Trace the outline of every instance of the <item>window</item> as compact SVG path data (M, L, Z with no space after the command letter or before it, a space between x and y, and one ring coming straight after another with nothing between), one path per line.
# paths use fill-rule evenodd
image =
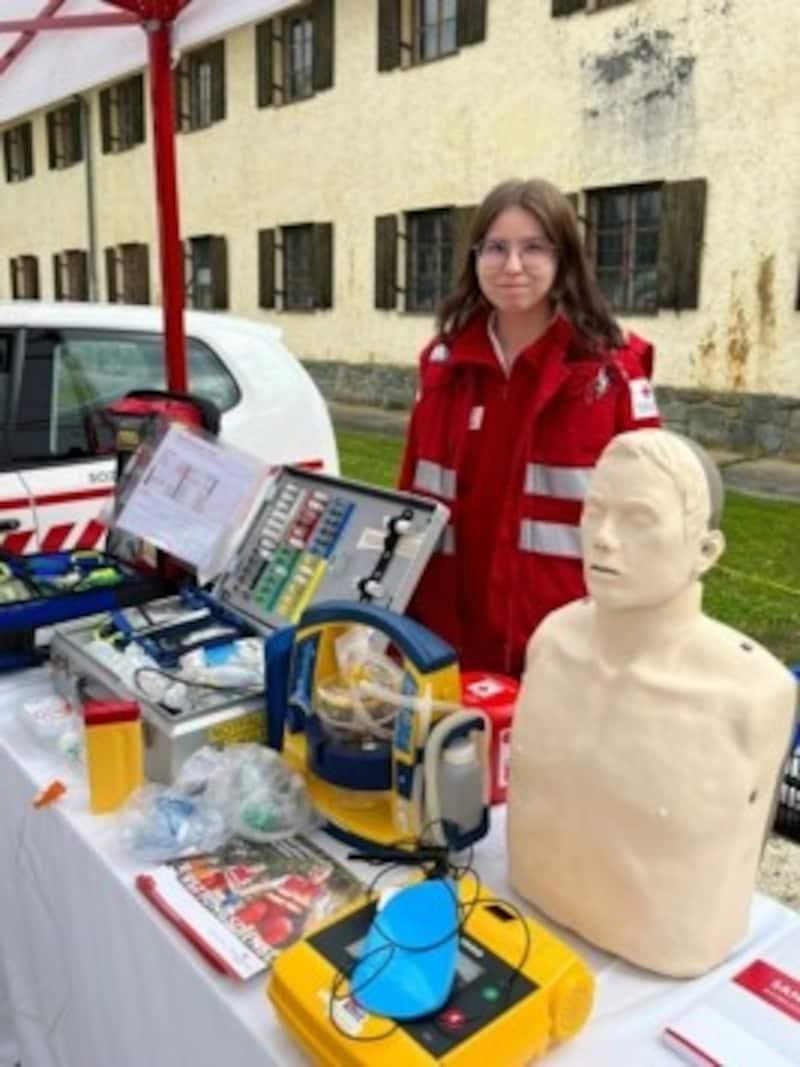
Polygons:
M47 113L46 119L48 146L49 169L63 169L83 160L83 141L80 102L76 100Z
M432 59L457 51L457 0L416 0L415 9L415 56L421 61Z
M147 244L127 243L105 249L107 293L109 302L119 302L131 304L148 304L150 299L149 286L149 257Z
M225 118L225 78L224 41L220 40L181 58L176 73L176 126L182 133L205 128Z
M660 187L642 186L591 192L588 197L589 219L589 245L599 283L612 308L622 311L655 310L658 306L658 246L661 206Z
M40 295L38 261L37 257L32 255L22 255L10 260L11 293L13 299L39 299Z
M67 250L53 255L54 285L55 300L80 301L88 300L88 260L87 253L82 250Z
M22 181L33 175L32 124L29 120L3 132L3 140L6 180L10 183Z
M660 308L675 310L698 308L707 186L706 180L701 178L675 182L592 190L586 194L588 222L587 244L601 287L613 309L620 311L654 311Z
M256 94L258 107L266 107L308 98L316 92L332 87L333 82L334 0L313 0L301 9L261 22L256 28Z
M552 17L565 16L580 10L584 10L588 13L590 13L629 2L629 0L552 0Z
M98 426L102 426L102 409L111 401L135 388L165 389L163 338L158 335L102 331L64 331L60 335L51 330L31 330L26 338L26 352L17 419L11 443L12 455L18 461L70 459L94 453ZM224 412L240 399L236 383L214 352L197 339L187 338L188 387L191 391L211 400Z
M482 42L486 36L486 0L378 0L378 70L384 71L408 67L457 52L460 48Z
M406 311L433 311L451 288L452 260L452 243L449 211L445 209L409 213L407 217L406 292Z
M228 288L227 243L225 238L220 236L200 236L189 239L185 244L185 275L187 303L193 308L209 310L219 310L228 308Z
M443 298L451 292L468 253L469 234L475 208L468 206L409 211L405 213L405 232L401 234L398 215L380 216L375 223L375 306L382 309L397 308L398 294L404 295L404 310L410 312L430 312L435 310ZM404 287L398 286L398 279L404 275ZM397 261L404 252L404 265Z
M330 308L333 304L333 228L331 223L306 223L259 231L259 305L263 308L276 308L286 311L307 311ZM277 288L275 282L276 276L281 278L281 287Z
M283 275L284 307L288 310L306 310L314 308L313 265L313 234L311 225L299 225L284 228L282 232L283 240Z
M125 151L145 141L144 120L144 77L140 74L100 91L101 144L103 153L116 153Z

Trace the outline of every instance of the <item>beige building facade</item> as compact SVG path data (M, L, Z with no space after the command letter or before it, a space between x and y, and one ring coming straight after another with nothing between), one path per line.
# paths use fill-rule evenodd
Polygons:
M800 254L800 69L794 52L800 36L800 6L792 0L487 0L313 0L259 25L246 25L176 61L181 228L186 242L189 302L279 322L293 350L311 363L411 368L432 327L432 306L447 287L463 244L468 211L494 183L508 176L545 176L575 195L599 274L623 324L656 343L656 379L668 405L716 398L711 424L724 419L729 397L770 396L800 440ZM0 298L36 293L43 299L83 297L160 300L147 84L142 89L101 86L59 110L22 115L3 128L5 171L0 189ZM64 164L70 129L81 142L80 160Z

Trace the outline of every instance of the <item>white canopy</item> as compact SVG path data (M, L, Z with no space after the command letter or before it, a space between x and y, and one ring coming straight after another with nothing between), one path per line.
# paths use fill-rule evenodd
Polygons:
M69 96L147 66L146 36L139 25L37 31L35 37L0 76L0 124ZM174 48L182 50L223 33L237 26L265 18L292 5L286 0L193 0L176 18L173 30ZM37 18L44 11L45 0L0 0L0 20ZM66 0L59 7L55 17L94 14L112 14L121 10L99 0ZM19 33L0 33L0 58L19 39Z

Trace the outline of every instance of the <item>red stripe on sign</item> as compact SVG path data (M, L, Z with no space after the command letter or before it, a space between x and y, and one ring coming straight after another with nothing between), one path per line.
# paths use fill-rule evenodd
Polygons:
M290 465L307 470L321 470L324 466L324 461L320 459L310 459L312 460L299 461Z
M19 555L23 553L28 543L34 535L34 530L15 532L7 535L2 542L2 549L10 554Z
M42 543L41 548L41 552L51 552L58 551L62 546L71 532L74 528L75 523L64 524L56 525L50 528Z
M758 960L734 977L735 982L790 1017L795 1021L800 1021L800 981L762 960Z
M31 498L23 497L0 500L0 510L11 510L26 507L30 507L32 503L38 506L42 506L93 499L103 498L113 494L113 486L105 488L39 495Z
M90 549L95 547L101 540L105 533L106 528L104 524L96 520L91 520L86 526L74 547L78 549Z

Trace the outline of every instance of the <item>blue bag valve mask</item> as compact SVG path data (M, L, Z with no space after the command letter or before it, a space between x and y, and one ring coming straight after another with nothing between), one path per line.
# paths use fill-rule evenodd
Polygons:
M396 1020L411 1019L437 1012L448 1001L456 975L459 935L457 893L454 883L448 878L435 878L400 889L376 914L362 947L358 961L350 978L351 995L366 1011Z

